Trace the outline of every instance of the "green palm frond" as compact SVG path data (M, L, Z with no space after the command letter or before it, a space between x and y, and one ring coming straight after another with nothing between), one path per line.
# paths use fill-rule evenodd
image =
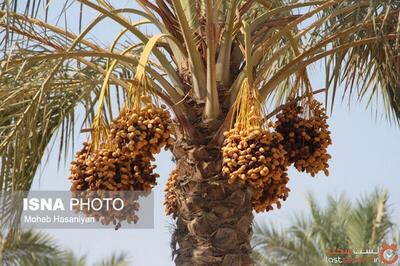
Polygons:
M108 258L107 258L100 262L95 264L95 266L127 266L129 265L128 256L126 253L114 253Z
M79 102L88 101L94 90L98 85L98 81L91 73L77 72L67 66L55 75L55 81L50 83L48 88L42 88L41 84L56 63L52 60L23 67L30 70L22 71L17 81L14 76L18 75L19 67L2 69L0 96L3 100L0 105L1 116L0 121L0 157L2 168L0 172L0 187L9 190L25 190L29 189L31 178L34 174L45 150L52 137L59 128L63 128L63 134L66 144L73 132L75 120L74 109ZM12 187L7 188L11 183ZM48 68L48 72L43 71Z
M92 111L89 103L93 103L92 97L96 98L96 89L99 84L99 79L91 69L78 69L67 63L63 68L52 74L54 80L47 83L46 87L42 86L58 62L54 60L46 60L35 63L12 66L4 65L2 69L0 94L3 100L0 105L2 115L0 121L0 156L2 168L0 172L1 187L8 190L25 190L29 188L31 178L34 174L45 150L49 142L58 129L62 127L62 139L67 147L74 128L75 118L74 109L80 101L86 103L88 114ZM5 184L10 184L11 179L13 186L8 188ZM33 131L27 130L29 127Z
M367 248L378 245L384 241L393 227L394 225L390 218L386 205L387 205L388 196L387 192L377 190L371 195L360 199L350 217L347 228L347 234L353 247L363 248Z
M346 224L351 211L351 204L342 194L338 199L328 196L328 207L325 209L321 209L317 204L315 199L310 195L308 195L308 202L311 210L312 220L312 225L313 236L318 235L318 243L322 250L330 248L336 248L347 245L348 241L346 234L345 227Z
M272 226L268 226L265 224L255 224L254 228L253 243L255 252L255 256L266 263L261 265L274 265L281 263L280 265L327 265L325 250L334 249L368 249L377 247L385 243L391 243L392 239L396 243L397 228L391 220L387 204L388 196L387 192L380 190L375 190L372 194L362 198L354 205L349 202L343 195L337 198L328 196L327 206L324 209L318 206L315 199L310 195L307 196L311 214L310 219L297 215L292 226L284 230L279 230Z
M5 237L0 237L0 261L1 265L14 266L29 266L33 265L54 266L87 266L87 255L78 256L70 250L66 250L60 247L48 233L31 230L20 230L11 232ZM100 262L93 264L96 266L127 266L130 264L127 253L121 252L117 253L112 253L109 257L104 259Z
M293 239L286 237L283 231L277 229L272 226L263 225L255 224L253 234L254 245L257 256L261 257L262 255L263 259L259 261L266 261L275 264L292 261L293 262L301 262L300 254L299 249L300 250L299 242Z
M25 231L21 231L14 234L8 235L4 238L0 238L1 243L0 250L1 265L19 265L23 266L34 265L53 266L60 265L64 265L65 255L64 253L50 236L44 233L29 230Z
M353 33L336 39L332 44L333 49L347 43L355 42L367 38L376 36L380 38L379 42L364 44L337 53L329 57L327 62L328 76L326 86L332 86L332 102L334 99L338 87L341 83L344 88L344 93L350 95L354 94L359 99L366 98L368 104L372 104L375 97L376 96L381 98L387 112L388 117L398 119L400 114L399 87L399 76L400 70L398 62L399 51L398 42L398 36L392 39L386 39L385 36L392 33L399 34L399 25L398 14L400 10L400 6L397 1L385 0L383 1L371 1L349 12L345 12L327 21L324 27L324 34L332 35L354 28ZM360 1L345 1L338 6L344 8ZM326 10L324 15L328 16L334 12L337 7L333 7L330 9Z
M61 266L86 266L87 264L87 260L86 255L82 256L77 256L71 251L65 251L63 257L62 261L60 261L58 265Z

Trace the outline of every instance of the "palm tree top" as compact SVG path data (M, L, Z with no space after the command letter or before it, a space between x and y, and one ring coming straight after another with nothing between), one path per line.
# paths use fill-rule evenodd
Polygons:
M228 114L243 81L247 79L259 92L260 100L274 99L277 104L284 103L288 95L309 93L313 88L295 85L308 83L307 67L314 62L324 63L326 71L326 97L333 102L341 83L345 89L343 93L366 98L371 102L374 95L381 96L389 116L399 118L398 71L398 38L397 29L399 5L397 1L353 1L343 0L294 2L290 1L202 1L137 1L138 7L114 8L110 2L82 0L71 3L79 5L82 12L89 9L99 15L78 31L70 31L46 21L48 10L46 6L44 17L37 17L39 5L22 3L16 0L3 2L0 13L1 19L2 48L0 107L2 111L0 141L2 187L11 185L15 189L28 188L47 145L56 131L62 132L60 150L70 147L78 104L83 102L86 110L84 127L96 132L115 115L116 102L123 105L123 89L129 90L132 79L148 79L154 89L154 94L171 107L181 125L188 134L194 136L199 126L194 124L200 111L202 121L207 124L210 119L222 119ZM87 38L94 28L106 25L111 22L121 28L121 32L112 37L112 45L108 47ZM155 30L148 36L139 25L153 25ZM9 158L18 145L19 152L11 162ZM135 23L129 19L134 15L141 17ZM28 123L32 130L26 130Z

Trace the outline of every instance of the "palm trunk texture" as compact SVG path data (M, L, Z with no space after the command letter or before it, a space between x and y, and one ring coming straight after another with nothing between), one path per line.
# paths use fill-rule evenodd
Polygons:
M173 256L175 254L175 263L180 266L199 265L253 265L250 255L251 251L250 243L252 232L251 226L253 219L251 199L252 193L251 189L241 184L228 184L227 178L222 176L222 156L220 147L212 144L193 144L188 141L180 140L174 145L173 152L177 166L176 196L177 200L176 229L172 237ZM206 143L208 138L204 138Z

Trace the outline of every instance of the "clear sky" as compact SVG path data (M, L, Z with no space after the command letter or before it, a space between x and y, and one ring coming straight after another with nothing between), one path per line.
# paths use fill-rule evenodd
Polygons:
M394 125L392 126L385 120L380 118L376 119L370 109L365 109L365 103L360 104L353 101L349 109L347 102L336 104L333 114L329 120L330 128L332 132L333 144L330 148L330 153L333 157L330 162L330 176L326 177L322 175L313 178L307 175L297 173L294 169L290 169L290 181L289 186L292 190L287 201L283 205L282 209L267 213L256 215L256 221L265 221L284 225L289 223L293 214L307 210L305 203L305 194L310 191L323 205L328 194L337 195L344 193L351 199L356 199L362 194L370 193L377 187L387 189L390 195L390 202L394 220L400 222L400 176L397 168L400 161L400 129ZM155 229L138 230L127 229L118 231L110 230L73 230L69 229L59 230L48 230L62 246L72 249L79 255L88 254L90 262L102 259L113 251L127 251L134 266L157 266L172 265L169 242L173 221L164 215L163 200L163 191L169 173L174 167L169 153L163 151L157 158L157 170L161 177L155 190ZM67 164L61 163L61 168L57 170L58 158L58 152L56 147L51 153L47 164L35 178L32 190L69 190L70 184L67 179L69 164L72 158L72 153L67 158ZM106 37L115 35L120 29L105 23L108 27L103 26L96 28L91 38L99 40L107 44L110 40ZM323 87L324 77L322 67L316 64L310 72L310 77L315 88ZM75 143L75 149L79 148L86 135L78 133ZM90 20L90 13L86 13L86 21ZM58 15L50 12L54 19Z

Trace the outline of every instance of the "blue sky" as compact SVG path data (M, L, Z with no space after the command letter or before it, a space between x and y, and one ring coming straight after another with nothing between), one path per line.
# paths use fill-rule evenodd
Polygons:
M400 177L397 168L400 161L400 131L398 127L390 125L386 120L380 118L376 119L370 109L365 109L365 104L352 101L350 109L346 102L336 104L333 114L329 120L330 128L332 132L333 144L329 150L332 157L330 164L330 177L319 175L313 178L307 175L297 173L292 167L289 172L291 192L288 199L283 205L282 209L263 214L256 214L256 222L266 221L280 225L287 225L295 213L307 211L305 203L305 195L308 191L313 194L323 206L327 195L339 195L344 192L350 199L356 199L361 195L371 192L377 187L385 189L390 193L390 202L394 220L400 222ZM69 229L59 230L48 230L62 246L73 249L77 254L88 254L91 262L101 259L114 251L128 251L133 265L146 266L173 265L170 255L169 239L173 221L164 215L163 200L163 190L169 173L174 167L169 153L163 151L157 158L157 170L161 177L158 185L155 189L155 229L138 230L127 229L118 231L110 230L73 230ZM58 152L55 148L49 155L49 160L46 166L36 175L32 190L69 190L70 184L67 179L69 164L73 155L69 154L66 164L61 163L61 167L57 170L58 158ZM104 23L105 26L96 28L90 38L102 41L106 46L111 40L107 38L118 32L119 28ZM323 88L324 80L323 68L316 64L310 72L310 77L315 88ZM76 150L87 135L81 134L76 136ZM86 13L86 21L89 21L90 13ZM50 12L54 19L57 12Z

